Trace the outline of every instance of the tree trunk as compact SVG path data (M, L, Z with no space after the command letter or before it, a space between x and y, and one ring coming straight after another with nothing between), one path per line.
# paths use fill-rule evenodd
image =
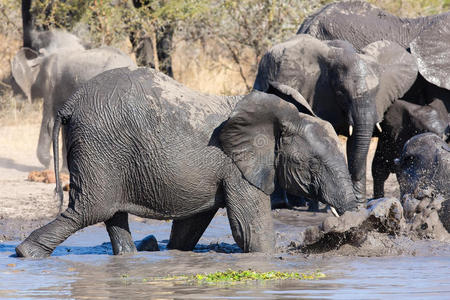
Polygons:
M32 1L30 0L23 0L22 3L21 10L22 14L23 34L23 47L26 47L31 48L32 44L31 39L31 32L33 28L33 23L31 11L31 7Z

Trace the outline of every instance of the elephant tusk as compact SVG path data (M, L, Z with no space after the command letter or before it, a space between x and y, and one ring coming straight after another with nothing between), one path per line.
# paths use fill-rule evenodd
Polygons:
M377 121L376 126L380 133L382 132L382 130L381 126L379 122L378 123Z
M339 217L339 215L334 207L330 206L330 209L332 213L335 217Z
M349 136L352 136L353 130L353 126L351 125L349 125Z

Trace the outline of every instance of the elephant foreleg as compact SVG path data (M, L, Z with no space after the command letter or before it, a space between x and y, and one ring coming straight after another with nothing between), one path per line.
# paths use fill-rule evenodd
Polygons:
M390 162L386 159L383 153L383 147L379 141L374 157L372 164L373 189L373 198L376 199L384 197L384 184L390 174L389 165Z
M270 253L274 251L275 241L273 227L273 222L271 214L271 208L270 197L243 179L241 173L224 180L224 188L227 211L228 216L233 236L239 247L245 252L266 252Z
M186 251L192 251L199 240L210 223L216 213L218 209L214 209L212 210L200 213L188 218L176 220L173 221L172 226L168 248L181 250Z
M129 228L128 217L128 213L124 212L117 212L114 216L105 222L106 227L110 238L114 255L117 255L137 252L136 248L131 235Z

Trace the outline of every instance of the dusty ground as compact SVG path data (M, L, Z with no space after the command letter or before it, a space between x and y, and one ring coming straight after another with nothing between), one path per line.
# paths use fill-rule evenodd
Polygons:
M0 127L0 240L16 239L22 239L35 229L50 221L58 212L59 203L54 194L55 185L28 181L27 178L30 171L43 170L35 155L39 131L39 123L21 125L10 125ZM297 211L292 213L292 222L302 222L302 224L311 224L311 222L303 223L304 219L320 221L326 214L320 214L312 216L305 212ZM387 182L387 196L398 196L398 188L394 174ZM368 192L371 193L370 163L368 174ZM377 142L373 141L370 152L372 156ZM283 213L283 218L289 220L291 219ZM69 200L66 192L64 199Z

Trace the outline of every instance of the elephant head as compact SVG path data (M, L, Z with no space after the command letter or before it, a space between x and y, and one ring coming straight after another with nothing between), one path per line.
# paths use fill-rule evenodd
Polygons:
M267 194L272 194L277 183L290 194L309 197L331 205L340 213L357 208L357 204L344 156L339 150L337 136L329 123L313 116L299 112L298 108L303 106L302 96L288 87L283 94L288 98L289 102L270 94L254 91L242 99L236 106L229 119L221 130L220 137L222 146L226 154L231 157L246 179L252 184ZM309 109L306 105L305 110Z
M62 51L84 51L85 47L78 37L67 32L58 30L54 30L50 31L31 31L30 35L31 39L31 45L32 49L28 48L23 48L18 51L11 61L11 69L13 78L15 82L20 88L27 98L30 103L33 98L43 97L45 92L38 88L44 86L43 83L37 84L38 76L44 59L54 53L59 53ZM44 74L42 78L50 77L45 75Z
M276 45L265 54L260 63L254 86L256 90L269 92L269 82L274 82L286 85L298 91L304 96L318 117L330 122L338 134L350 136L347 145L348 163L356 194L362 202L365 198L365 187L366 159L374 126L381 121L385 110L408 90L414 82L417 76L417 67L413 58L408 52L396 44L388 41L381 41L370 44L359 53L348 43L343 41L320 41L308 35L297 35L286 42Z
M395 160L398 169L397 176L400 186L401 195L410 194L415 195L422 190L434 190L435 193L439 193L443 195L448 199L450 196L449 180L450 182L450 147L441 137L433 133L423 133L413 137L404 145L401 157Z
M77 51L81 51L86 50L86 45L76 36L72 34L62 30L37 31L33 30L31 33L31 48L37 51L41 54L46 55L59 51L64 50Z

